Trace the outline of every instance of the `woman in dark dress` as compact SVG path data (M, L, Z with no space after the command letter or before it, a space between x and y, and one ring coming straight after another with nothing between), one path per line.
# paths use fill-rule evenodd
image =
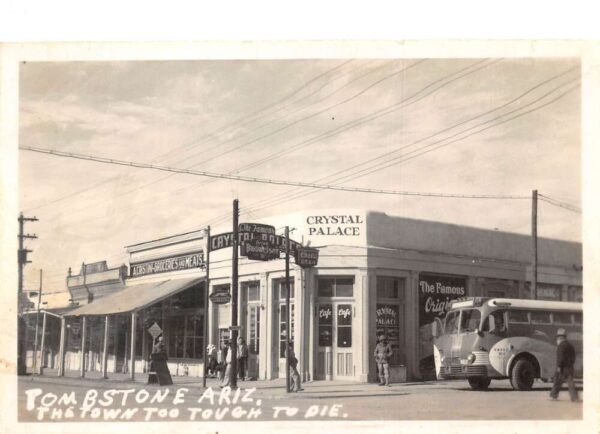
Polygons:
M148 384L170 385L173 384L168 367L167 362L166 348L163 342L163 336L161 335L157 337L156 342L153 347L151 357L148 380Z

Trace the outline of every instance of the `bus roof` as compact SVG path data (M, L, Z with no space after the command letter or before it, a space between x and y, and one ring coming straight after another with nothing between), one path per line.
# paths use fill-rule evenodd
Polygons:
M583 307L582 303L572 302L551 301L523 299L493 298L476 297L458 300L452 303L450 309L454 309L478 307L483 305L487 305L491 307L505 307L531 309L573 311L582 311Z

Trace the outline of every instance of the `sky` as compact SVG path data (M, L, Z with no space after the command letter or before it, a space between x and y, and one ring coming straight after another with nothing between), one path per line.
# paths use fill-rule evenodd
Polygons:
M26 62L20 65L19 145L165 166L272 179L403 191L467 195L509 195L529 197L534 189L547 196L581 208L581 102L579 61L571 59L385 59ZM47 299L54 306L67 301L65 278L69 266L77 274L82 262L107 261L112 268L126 261L124 246L230 221L232 199L240 199L241 221L260 221L268 216L308 209L348 207L382 211L387 214L525 234L531 233L531 201L527 199L488 199L440 198L327 191L226 180L103 164L19 150L19 210L40 220L26 226L40 238L27 242L33 262L26 267L25 288L37 288L40 267L44 270L44 292L60 293ZM539 201L538 235L581 242L581 214Z

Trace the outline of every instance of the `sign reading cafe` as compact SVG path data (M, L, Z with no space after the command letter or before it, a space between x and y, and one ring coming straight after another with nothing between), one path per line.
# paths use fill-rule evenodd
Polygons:
M136 277L153 274L204 267L203 252L189 254L153 260L132 264L130 268L130 277Z

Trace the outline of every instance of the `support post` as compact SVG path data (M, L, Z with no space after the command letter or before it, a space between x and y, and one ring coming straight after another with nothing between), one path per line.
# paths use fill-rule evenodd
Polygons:
M40 359L40 363L38 371L39 371L39 375L43 375L44 359L45 343L45 339L47 320L47 312L44 312L43 318L42 331L40 350L41 355Z
M132 381L135 380L135 361L136 339L136 321L137 315L134 310L131 315L131 336L130 343L131 341L130 353L131 365L130 374L130 378Z
M209 308L209 289L210 279L209 275L210 267L210 226L208 226L206 232L206 258L205 263L206 271L204 289L205 287L204 310L204 317L203 340L203 366L203 387L206 388L207 366L208 362L207 357L208 333L209 321L208 322L209 314L208 316Z
M83 316L82 319L81 344L81 348L80 355L81 353L80 362L80 376L83 378L85 375L85 351L86 331L87 327L86 326L86 316Z
M291 329L290 328L290 274L289 269L290 249L289 230L289 226L285 226L286 247L285 258L285 268L286 306L286 346L284 354L285 355L286 383L286 392L290 393L290 363L289 353Z
M105 315L105 320L104 339L103 344L102 367L102 378L106 379L108 378L107 373L108 346L108 339L110 319L109 315Z
M533 249L532 266L532 271L531 292L530 290L531 299L537 299L537 288L538 266L538 257L537 234L537 213L538 191L533 189L532 196L532 245Z
M65 317L61 317L61 325L60 338L59 349L58 372L58 376L64 376L65 345L66 333L66 321Z
M239 204L237 198L233 202L233 228L232 273L232 311L231 346L231 389L237 389L237 340L238 332L237 328L238 324L238 244L239 246L238 230Z

